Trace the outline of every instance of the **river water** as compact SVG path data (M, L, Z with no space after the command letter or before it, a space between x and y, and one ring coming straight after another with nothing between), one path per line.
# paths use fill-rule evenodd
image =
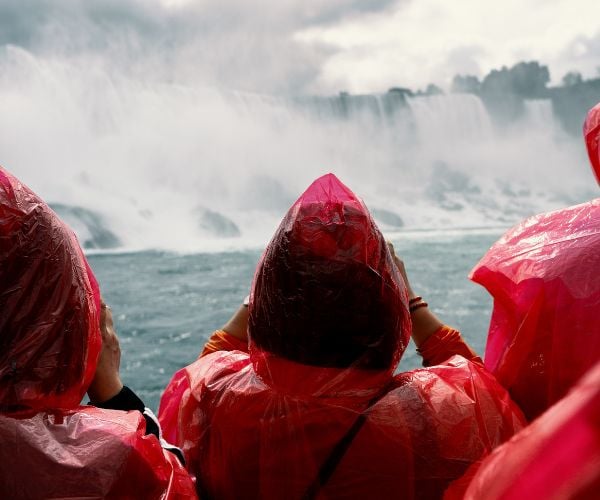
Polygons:
M156 409L162 392L174 372L195 359L212 331L222 326L248 293L251 281L261 249L234 252L182 254L152 251L127 253L100 253L89 255L91 265L99 281L104 299L111 305L122 349L121 371L124 382L136 391L152 409ZM412 232L394 234L390 238L405 263L414 289L423 296L443 321L459 329L477 351L483 354L492 302L486 291L468 280L468 273L502 231L486 229ZM419 367L420 360L411 343L398 368L403 371Z

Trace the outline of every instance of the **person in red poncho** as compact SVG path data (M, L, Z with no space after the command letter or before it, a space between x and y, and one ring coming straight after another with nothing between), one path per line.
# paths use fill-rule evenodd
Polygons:
M193 482L177 458L177 450L163 442L173 453L162 448L158 424L139 398L119 380L120 351L109 308L101 302L98 285L73 233L42 200L5 170L0 169L0 498L23 499L56 498L133 498L156 499L196 498ZM79 405L86 391L96 407Z
M532 423L482 462L474 464L463 477L453 483L446 493L445 499L492 500L519 500L523 498L566 499L596 499L600 495L600 281L597 276L600 265L600 198L582 204L531 217L507 232L486 254L472 272L472 278L486 287L495 299L486 349L486 365L506 387ZM589 111L584 126L584 136L592 166L600 184L600 103Z
M161 398L159 417L166 438L183 448L189 470L196 475L198 491L207 498L439 498L450 481L460 476L468 466L522 428L523 416L456 331L442 324L411 289L402 264L391 251L361 200L331 174L316 180L289 210L268 246L256 270L248 308L242 307L222 330L215 332L197 361L176 373ZM411 335L422 354L426 368L393 375Z
M453 484L446 493L445 500L511 500L534 499L563 500L596 500L600 491L600 360L575 386L568 394L506 443L499 447L480 464L475 464L462 479Z
M600 183L600 102L588 112L583 128L584 138L593 172L599 185Z
M471 273L471 279L483 285L495 299L486 348L485 365L509 391L528 419L532 420L562 398L586 372L600 360L600 280L598 274L600 267L600 197L588 202L531 217L509 230L484 256ZM584 125L584 136L593 169L600 184L600 103L590 110Z

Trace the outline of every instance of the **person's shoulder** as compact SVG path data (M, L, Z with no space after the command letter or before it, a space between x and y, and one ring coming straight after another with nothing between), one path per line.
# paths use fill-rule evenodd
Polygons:
M492 392L499 396L504 396L505 392L491 374L479 364L469 360L460 355L454 355L444 362L438 365L416 369L398 374L394 378L394 383L388 395L396 398L419 401L428 406L430 400L434 400L439 403L456 401L457 396L463 395L468 398L474 398L478 390Z
M192 387L199 384L214 383L248 371L252 369L252 364L248 352L237 351L219 351L205 355L199 358L184 369L190 381Z
M104 409L91 406L83 406L66 410L56 409L44 411L30 411L8 416L0 416L0 434L9 429L14 443L27 441L27 447L21 445L17 446L19 453L41 453L46 456L49 449L59 450L74 457L100 456L110 455L122 459L129 453L133 443L132 436L138 435L143 438L145 426L143 416L137 411L124 411ZM17 436L27 436L24 440Z
M70 409L55 409L43 410L27 409L11 413L4 414L0 413L0 418L14 421L18 424L32 426L38 425L46 427L50 429L55 426L61 429L72 427L88 427L92 428L95 426L100 429L105 430L111 427L107 424L113 423L120 427L135 430L143 419L140 412L136 411L126 411L100 408L92 405L84 405Z
M450 421L458 421L463 418L476 421L479 415L484 415L487 421L495 421L507 428L519 428L525 423L521 412L511 399L508 393L486 368L459 355L454 355L445 362L435 366L417 369L399 374L394 379L394 386L386 396L387 401L395 401L399 408L415 410L415 417L421 414L421 420L428 419L440 423L439 416L444 414L444 419Z
M432 443L441 438L445 444L458 457L476 457L481 453L501 443L524 425L524 420L521 412L511 399L507 392L484 367L468 360L459 355L455 355L442 364L431 367L417 369L397 375L394 380L394 386L382 400L383 406L394 410L408 433Z

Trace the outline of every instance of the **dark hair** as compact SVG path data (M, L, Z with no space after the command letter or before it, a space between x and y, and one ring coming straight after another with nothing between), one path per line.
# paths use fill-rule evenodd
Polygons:
M256 274L249 320L249 331L252 343L261 349L300 363L326 367L344 367L355 366L368 369L388 369L397 364L406 344L408 316L398 275L393 266L385 241L368 215L363 213L359 225L363 230L368 225L368 238L356 243L356 221L327 228L317 222L293 224L287 231L285 219L265 253ZM315 241L332 238L339 243L333 251L334 256ZM343 243L354 239L351 250ZM310 246L306 240L306 232L310 233Z

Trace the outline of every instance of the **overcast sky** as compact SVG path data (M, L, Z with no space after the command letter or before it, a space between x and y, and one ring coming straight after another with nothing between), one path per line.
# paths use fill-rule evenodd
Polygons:
M384 91L393 86L422 87L431 82L447 87L456 73L484 76L489 70L524 60L537 60L549 66L553 82L558 83L567 71L578 70L587 78L600 75L600 0L364 0L0 0L0 46L19 46L41 57L103 60L117 70L140 73L152 78L270 93L334 93L345 90L355 93Z

